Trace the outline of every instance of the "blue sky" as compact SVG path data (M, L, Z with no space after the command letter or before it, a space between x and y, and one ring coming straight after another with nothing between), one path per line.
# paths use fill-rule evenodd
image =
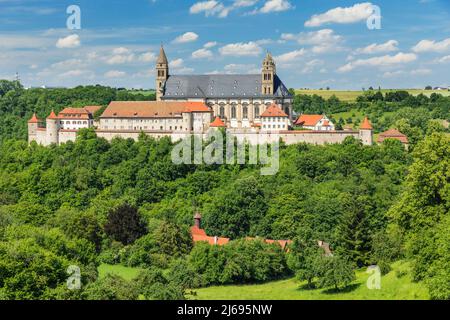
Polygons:
M278 73L288 87L307 88L359 89L370 86L388 88L421 88L427 85L450 86L450 0L381 0L369 2L360 1L306 0L98 0L67 1L62 0L0 0L0 78L13 79L17 70L25 86L69 86L95 84L141 88L154 88L154 65L160 44L164 43L173 74L238 73L258 73L266 50L271 51L277 61ZM68 30L66 26L67 15L66 10L69 5L78 5L81 10L81 30ZM381 29L369 30L367 20L373 12L373 4L381 9Z

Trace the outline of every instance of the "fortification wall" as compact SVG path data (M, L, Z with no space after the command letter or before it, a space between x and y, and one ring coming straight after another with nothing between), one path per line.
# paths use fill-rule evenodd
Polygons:
M283 131L278 133L274 133L266 132L262 134L247 132L243 133L235 132L233 134L240 143L246 141L251 144L261 144L277 142L280 139L288 145L301 143L305 143L318 145L331 144L341 144L348 137L353 137L360 140L359 132L355 131Z
M74 142L76 140L77 132L76 130L60 130L59 133L59 142L60 144L67 143L68 141L72 141Z

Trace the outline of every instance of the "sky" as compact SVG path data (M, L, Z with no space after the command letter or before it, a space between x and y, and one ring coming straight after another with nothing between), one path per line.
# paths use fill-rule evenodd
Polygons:
M341 0L96 0L0 0L0 79L14 79L16 71L25 86L71 87L79 85L99 84L127 88L154 88L154 67L160 45L164 45L170 64L170 74L240 74L259 73L265 53L269 50L277 62L277 73L289 88L329 88L339 90L359 90L370 86L386 88L422 88L426 86L450 86L450 0L379 0L370 2ZM78 22L67 10L72 4L80 8L80 29L68 28L67 22Z

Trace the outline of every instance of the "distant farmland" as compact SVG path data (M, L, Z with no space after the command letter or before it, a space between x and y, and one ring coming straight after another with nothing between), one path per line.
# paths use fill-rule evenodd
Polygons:
M356 101L356 98L364 93L363 91L351 91L329 90L305 90L301 89L296 91L297 94L312 95L317 95L327 99L334 95L342 101L348 102L352 102ZM450 96L450 91L436 90L407 89L383 89L382 92L383 93L395 91L406 91L413 95L417 95L422 94L429 96L433 93L437 93L446 96Z

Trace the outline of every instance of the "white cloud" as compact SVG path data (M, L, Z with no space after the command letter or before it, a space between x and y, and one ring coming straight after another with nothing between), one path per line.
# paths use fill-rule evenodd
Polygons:
M172 60L169 64L170 67L175 69L178 68L182 67L184 63L184 60L180 58L178 59Z
M200 49L192 53L192 58L197 59L209 59L213 57L213 53L211 51L204 48L202 49Z
M144 53L139 56L139 60L143 62L152 62L156 61L157 57L156 56L153 52L146 52L148 53Z
M256 74L261 72L261 69L256 66L257 65L251 64L229 64L224 67L225 74L240 74L244 73L251 74Z
M295 41L302 45L312 45L312 53L323 53L333 51L339 51L343 49L340 44L343 40L342 36L335 34L333 29L324 29L316 31L311 32L296 34L281 34L281 40L288 41Z
M312 73L316 67L318 67L323 66L324 62L323 61L318 59L314 59L305 63L302 70L301 71L302 74L305 74ZM326 69L321 69L320 73L325 73L326 71Z
M198 2L191 6L190 9L190 14L195 14L204 13L206 17L213 16L225 17L227 16L229 12L222 3L219 2L214 0L209 0L211 1L206 1Z
M417 69L410 71L411 75L422 75L420 76L428 75L432 74L432 70L430 69L423 68L421 69Z
M58 75L58 77L63 78L67 78L82 77L80 76L87 77L93 77L93 73L91 71L85 70L75 69L77 70L71 70L64 73Z
M106 59L106 63L112 65L122 64L131 62L133 61L135 57L134 54L128 54L124 55L116 54L118 55L114 55Z
M126 76L126 72L114 70L112 70L107 72L103 75L107 78L117 78L124 77Z
M399 53L395 55L388 55L366 59L361 59L355 60L343 66L338 69L339 72L347 72L351 71L356 68L361 67L370 67L385 66L389 66L407 63L413 62L417 59L417 55L410 53Z
M289 10L293 8L292 4L287 0L268 0L261 9L258 10L258 12L266 14L266 13L279 12L285 11Z
M56 46L58 48L75 48L80 46L81 42L79 36L75 34L67 36L68 37L58 39Z
M436 59L435 62L436 63L446 63L450 62L450 55L446 55L448 56L445 56L441 58Z
M113 54L117 55L128 54L130 53L130 50L128 48L122 47L117 48L113 49Z
M218 43L214 41L210 42L207 42L204 46L204 48L209 49L214 47L217 46Z
M274 57L275 61L280 64L283 64L292 62L303 56L306 52L306 50L302 48L302 49L297 50L293 51Z
M185 43L192 42L196 41L199 37L198 34L197 34L193 32L186 32L186 33L177 37L173 42L174 43Z
M450 51L450 38L448 38L438 42L440 41L427 40L423 40L421 41L412 48L413 51L417 53L426 52L445 52Z
M243 42L239 43L229 44L219 49L220 54L224 56L257 56L262 53L262 48L255 42L241 43Z
M373 13L373 4L369 2L364 3L358 3L351 7L338 7L330 10L325 13L311 16L310 20L305 22L305 27L319 27L325 24L336 23L340 24L344 24L355 23L360 21L367 20Z
M360 48L355 51L355 54L376 54L381 53L398 51L398 41L392 40L390 40L385 43L381 44L377 44L375 43L363 48Z

